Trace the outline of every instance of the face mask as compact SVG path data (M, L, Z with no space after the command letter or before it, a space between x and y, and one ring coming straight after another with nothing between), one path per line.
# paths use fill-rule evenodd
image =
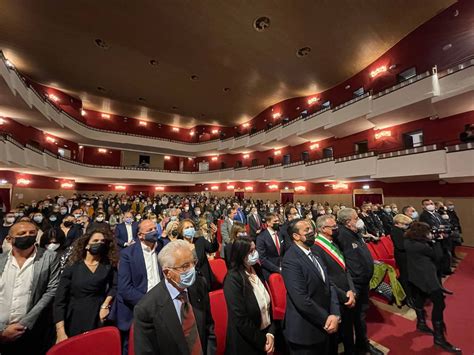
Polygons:
M312 214L307 214L307 216L305 216L309 219L312 219L313 218Z
M341 206L341 209L345 209L347 207L345 206Z
M183 231L183 236L187 239L193 240L192 239L194 238L195 232L196 232L194 228L188 228Z
M449 216L446 214L444 214L440 217L442 217L442 219L447 220L449 220Z
M49 207L49 203L44 203L44 207L47 208Z
M332 209L330 209L326 212L329 214L332 214L333 210L332 212Z
M306 246L310 247L314 245L315 241L315 233L311 231L312 232L308 232L305 236L305 241L303 242Z
M33 219L35 222L40 223L43 221L43 216L39 215L35 216L34 215Z
M392 212L391 208L386 208L383 210L387 213L391 213Z
M189 211L189 207L184 207L184 211L187 211L185 212Z
M199 211L195 211L196 216L200 216L201 212L202 211L197 210Z
M453 211L454 209L454 205L448 205L447 207L449 211Z
M7 216L6 221L8 224L13 224L15 221L15 217L8 217Z
M67 212L67 210L62 210L60 211L61 215L65 215Z
M180 282L178 283L178 287L184 289L185 289L193 285L195 281L196 277L196 272L194 267L193 267L187 271L180 274Z
M132 218L125 218L125 223L127 224L131 224L132 222Z
M323 210L319 210L318 213L320 215L324 215L325 213L325 211Z
M247 260L247 264L251 266L255 265L258 261L259 259L259 255L257 250L255 250L250 254L248 255Z
M21 250L25 250L29 248L35 244L36 240L36 235L32 235L34 236L18 237L14 238L13 245L17 248Z
M53 222L57 221L57 217L55 216L50 216L49 219L52 223Z
M97 217L96 220L98 222L102 222L104 219L104 217Z
M355 226L358 230L363 229L365 226L364 221L363 223L362 219L358 219Z
M176 238L178 235L178 231L176 230L172 230L172 231L171 233L172 237Z
M398 212L398 208L392 208L392 212L397 213Z
M156 242L157 240L158 235L157 231L151 231L147 233L146 233L144 237L145 241L152 242Z
M106 245L103 243L94 243L89 245L89 249L88 250L90 254L94 255L105 254L105 253L107 249Z
M414 211L411 216L412 219L417 219L418 217L418 212L416 211Z
M435 210L435 206L431 204L432 205L427 205L426 208L426 210L431 212Z
M177 220L177 216L171 216L170 219L172 221L176 221Z
M280 227L279 223L273 223L272 228L274 231L278 231Z
M339 231L338 227L334 227L336 228L332 229L332 237L333 239L337 239L338 235L339 235Z
M47 245L46 244L46 249L53 251L55 251L59 248L60 244L58 243L51 243Z
M36 208L37 204L36 203L32 203L32 208Z
M72 227L73 223L72 221L64 221L63 223L64 227L68 228Z
M274 212L274 208L270 207L269 211L272 212Z
M141 216L139 215L137 215L136 218L137 221L140 221L141 220Z

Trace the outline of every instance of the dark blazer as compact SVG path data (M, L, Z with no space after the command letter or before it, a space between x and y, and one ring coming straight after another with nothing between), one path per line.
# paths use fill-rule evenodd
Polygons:
M116 239L117 245L121 248L125 248L125 243L128 242L128 235L126 227L124 222L117 225L116 226L114 231ZM132 232L133 238L137 243L138 241L137 235L138 231L138 223L136 222L132 222Z
M438 228L441 224L444 224L442 219L438 212L435 212L431 213L425 210L423 210L423 211L420 215L419 221L422 222L427 223L430 227L434 227Z
M391 235L391 233L393 226L393 217L391 213L388 213L384 211L382 211L379 216L383 224L383 228L385 232L386 235Z
M134 312L134 343L136 355L152 355L165 354L174 355L179 354L186 355L190 355L179 318L170 295L166 287L165 281L163 279L158 285L148 292L136 306ZM198 276L194 284L188 288L189 299L192 306L204 354L207 352L208 338L214 335L213 326L214 326L210 310L210 304L207 286L203 278Z
M366 287L372 278L374 269L372 256L361 236L342 225L339 225L339 233L337 239L335 240L343 254L345 258L346 266L349 271L356 289L357 293L359 293L357 289L359 286Z
M348 301L348 297L346 295L349 290L355 292L355 288L352 279L346 265L345 271L326 251L325 251L318 245L313 246L313 251L321 258L324 263L326 267L327 272L337 294L339 302L341 307Z
M282 264L282 274L287 291L287 303L283 331L286 340L292 343L307 346L321 343L329 338L329 334L324 330L324 326L329 315L340 315L339 304L336 291L331 284L323 261L317 256L316 257L324 272L326 281L324 282L320 272L309 258L297 245L292 244L285 253Z
M247 220L249 225L250 233L250 237L254 240L256 240L258 233L257 235L257 230L262 229L262 220L259 215L258 220L258 222L256 218L253 214L249 214L247 217Z
M78 225L79 224L74 224L69 230L67 233L65 243L64 245L66 248L73 244L72 243L83 235L83 230L82 226Z
M264 348L266 343L266 333L275 334L275 327L273 322L268 329L260 330L261 322L261 315L259 306L250 283L245 283L240 273L235 270L230 270L227 275L224 282L224 293L226 301L228 314L228 320L226 342L226 354L231 355L238 355L243 354L247 355L256 354L265 354ZM257 263L254 267L255 272L265 286L261 268Z
M214 277L210 268L207 253L213 253L219 250L219 246L216 236L211 244L205 237L201 236L202 237L194 238L193 240L195 247L195 251L198 262L197 263L196 268L205 279L210 290L213 283Z
M425 293L430 293L441 288L441 284L437 275L437 266L440 262L442 258L442 254L438 253L438 249L431 243L426 241L422 241L406 238L404 244L407 255L408 277L409 281Z
M146 267L141 242L137 242L129 247L122 250L120 254L120 259L118 269L118 274L117 293L111 311L112 319L116 319L117 327L123 331L128 331L132 322L133 316L133 310L135 306L147 292L148 284ZM159 253L163 244L158 244L156 248L156 253ZM159 267L160 278L162 281L163 275Z
M258 252L261 265L263 270L263 275L267 281L269 277L272 273L280 273L281 260L282 260L283 239L280 233L278 233L278 237L280 242L280 255L278 252L273 238L268 229L266 229L260 233L257 239L256 244L256 248Z

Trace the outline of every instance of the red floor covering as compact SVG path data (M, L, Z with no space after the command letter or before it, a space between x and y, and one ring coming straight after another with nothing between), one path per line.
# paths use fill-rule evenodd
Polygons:
M474 354L474 248L462 247L456 250L465 254L463 259L458 266L454 274L445 281L444 286L455 293L446 297L446 308L444 312L445 321L448 329L447 338L451 343L461 348L464 354ZM390 354L446 354L446 352L433 345L433 337L415 331L416 321L409 320L401 316L372 305L368 313L367 321L369 338L379 344L388 349ZM428 311L429 320L431 315L431 307ZM427 320L430 327L431 321Z

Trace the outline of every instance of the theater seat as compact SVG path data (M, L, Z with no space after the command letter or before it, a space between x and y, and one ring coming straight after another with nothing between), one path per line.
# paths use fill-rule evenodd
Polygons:
M121 355L121 343L119 330L114 327L105 327L87 332L70 338L55 345L48 351L47 355L81 355L85 354L90 355Z
M390 236L385 236L380 239L380 241L384 247L389 257L394 258L394 246Z
M212 272L215 278L215 280L219 285L221 289L223 284L225 277L227 273L227 267L225 261L222 259L213 259L208 261Z
M219 249L215 254L214 258L218 259L218 258L222 257L220 255L220 251L222 247L222 240L221 227L224 221L225 220L219 219L217 221L217 238L219 245Z
M285 314L286 308L286 288L282 277L279 273L275 273L270 275L268 282L272 304L272 311L274 320L283 320Z
M217 350L216 354L221 355L225 353L226 340L227 324L227 308L224 294L223 290L217 290L209 293L211 314L214 321L215 327L215 333L217 344Z

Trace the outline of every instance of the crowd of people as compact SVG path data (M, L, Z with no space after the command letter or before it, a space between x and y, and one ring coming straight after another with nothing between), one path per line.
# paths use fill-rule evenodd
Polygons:
M457 261L455 249L462 242L460 222L452 202L423 200L421 214L411 205L398 210L397 204L363 203L360 208L312 201L283 205L279 202L203 195L175 195L145 196L73 194L70 198L62 195L19 204L3 214L0 229L0 354L44 354L53 344L104 325L114 325L121 331L123 354L127 354L130 330L134 326L135 354L195 354L212 353L215 349L214 324L210 313L209 292L218 287L209 264L210 259L223 257L229 269L223 286L228 312L226 354L263 354L275 351L293 354L337 354L338 343L343 343L345 354L381 354L368 340L365 317L369 304L369 284L374 271L374 259L366 246L390 235L395 247L395 259L400 272L399 280L407 296L406 303L417 313L417 330L434 335L434 343L451 352L461 352L446 340L443 316L445 294L453 293L442 286L441 278L452 273ZM282 275L287 291L287 302L284 322L273 321L267 281L275 273ZM428 297L433 304L431 330L426 321L424 307ZM217 233L222 235L222 243L218 242Z

